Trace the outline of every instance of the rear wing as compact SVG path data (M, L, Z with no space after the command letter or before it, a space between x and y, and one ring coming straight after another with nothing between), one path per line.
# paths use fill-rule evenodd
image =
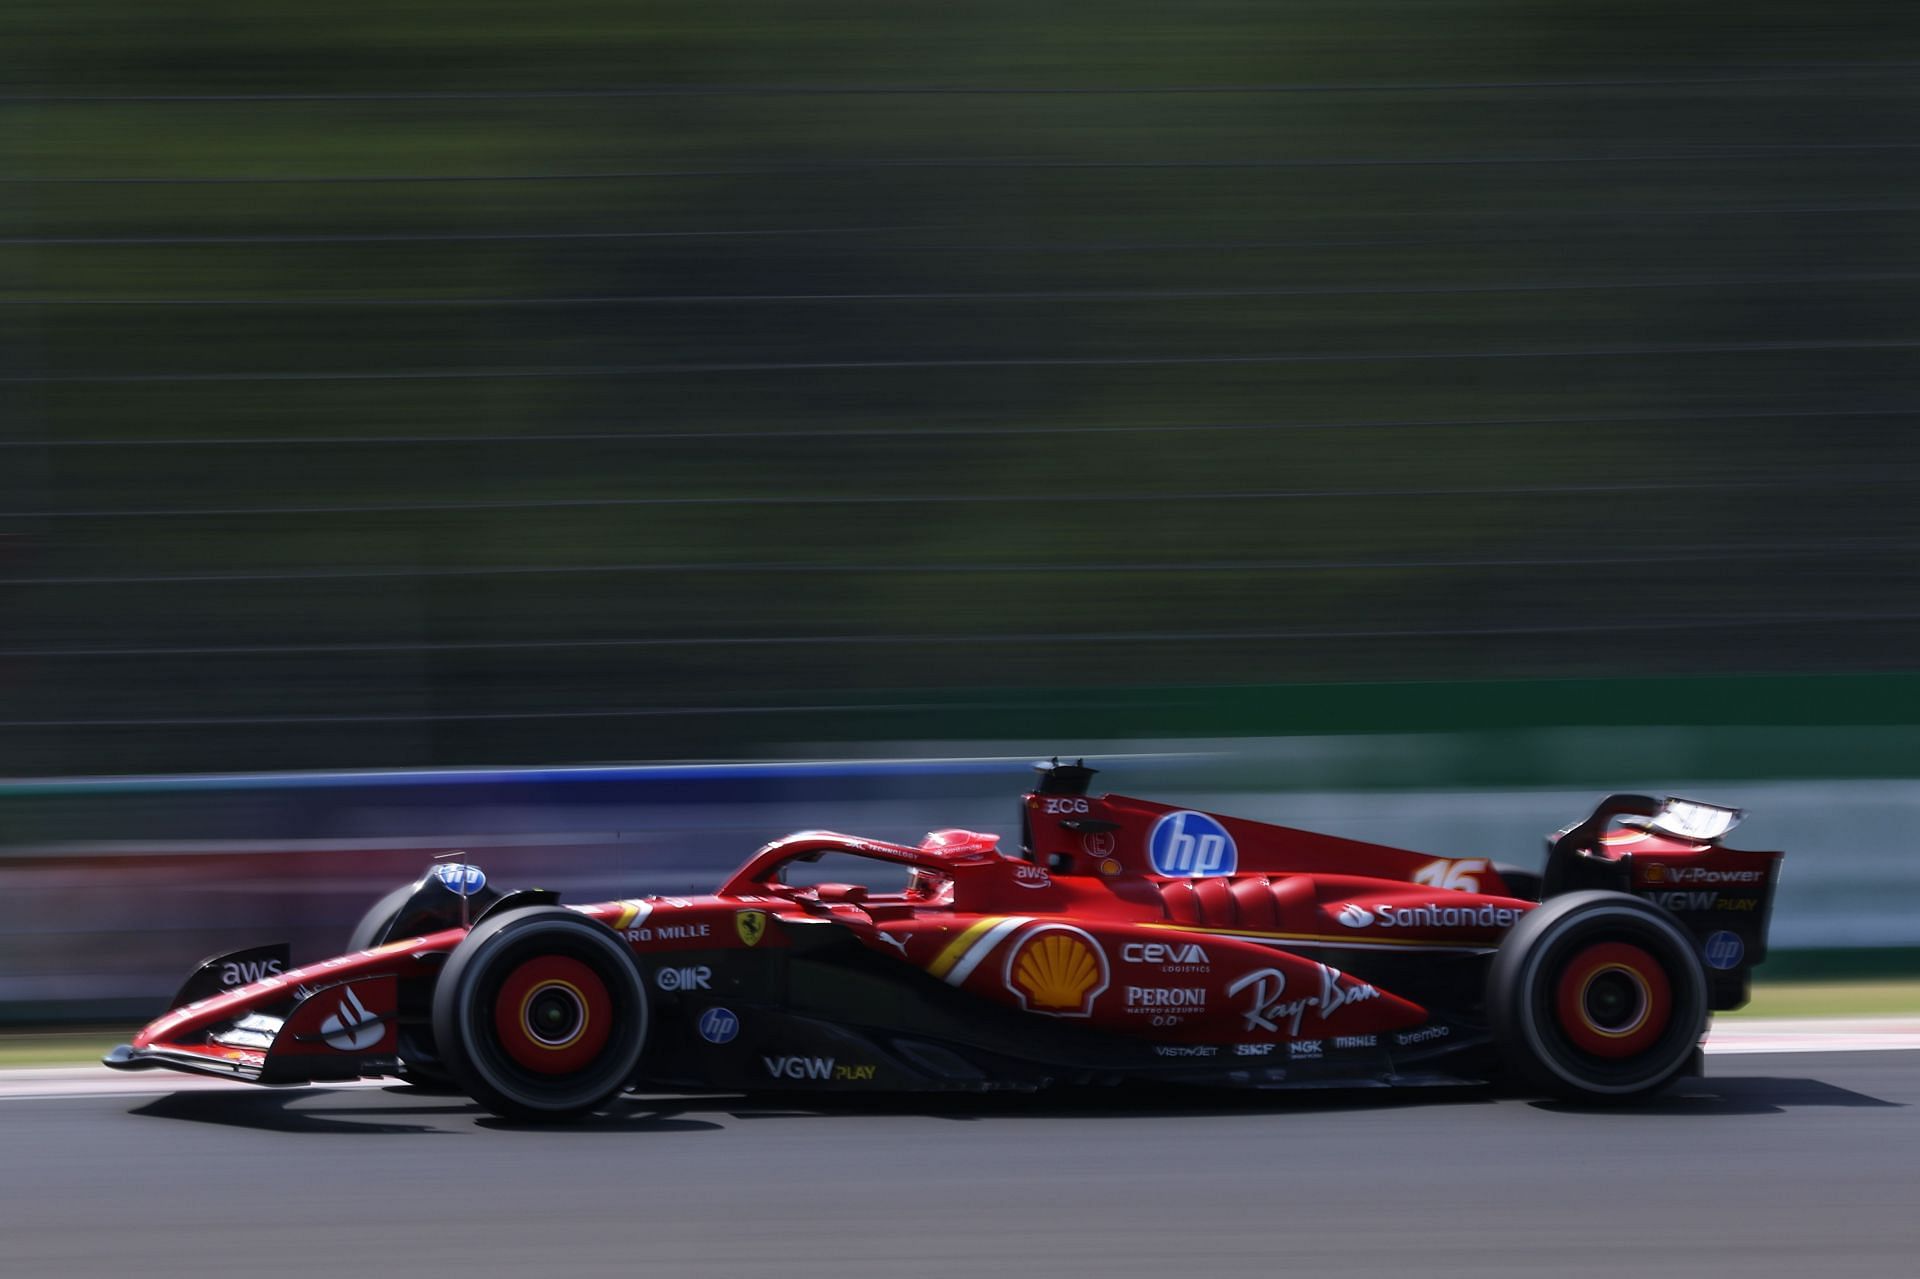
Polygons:
M1587 818L1550 836L1542 889L1543 900L1572 891L1600 889L1629 893L1666 909L1694 937L1708 977L1713 1009L1739 1008L1747 1001L1752 967L1765 960L1772 905L1783 852L1732 850L1720 842L1745 816L1743 810L1674 797L1659 799L1635 793L1606 796Z

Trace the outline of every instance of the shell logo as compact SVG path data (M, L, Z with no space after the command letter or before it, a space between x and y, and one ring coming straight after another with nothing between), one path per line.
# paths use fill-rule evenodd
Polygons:
M1005 984L1027 1010L1062 1017L1090 1017L1094 1001L1109 985L1109 966L1102 947L1093 937L1082 930L1065 925L1043 925L1032 930L1009 952L1005 973Z

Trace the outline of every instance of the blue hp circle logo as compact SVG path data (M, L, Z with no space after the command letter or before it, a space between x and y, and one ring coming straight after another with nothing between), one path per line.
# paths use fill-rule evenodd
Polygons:
M1705 963L1717 970L1729 970L1738 966L1744 958L1744 944L1738 935L1727 931L1714 932L1707 938L1704 948Z
M452 892L464 897L475 895L485 887L486 877L483 871L475 865L456 863L438 863L432 867L432 873Z
M1237 850L1234 840L1218 820L1207 814L1193 811L1177 811L1163 815L1155 824L1148 837L1148 850L1153 870L1160 875L1174 877L1200 877L1233 874L1237 864Z
M697 1028L702 1038L712 1044L723 1045L733 1041L740 1029L740 1021L732 1011L723 1007L711 1007L698 1019Z

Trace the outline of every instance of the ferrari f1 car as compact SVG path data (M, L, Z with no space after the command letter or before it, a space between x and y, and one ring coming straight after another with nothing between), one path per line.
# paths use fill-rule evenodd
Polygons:
M796 833L761 848L713 894L562 906L549 890L495 891L477 866L443 863L373 906L342 955L295 969L283 945L215 957L193 972L169 1011L104 1060L117 1069L162 1067L275 1085L387 1076L453 1085L495 1112L527 1120L580 1117L628 1090L980 1090L1141 1081L1250 1089L1515 1081L1524 1090L1592 1101L1637 1098L1694 1071L1710 1012L1740 1006L1761 959L1781 854L1723 847L1739 811L1688 801L1616 794L1551 838L1540 874L1476 858L1442 858L1117 795L1090 796L1091 767L1053 763L1022 801L1020 855L1002 854L993 835L941 829L915 847L825 832Z

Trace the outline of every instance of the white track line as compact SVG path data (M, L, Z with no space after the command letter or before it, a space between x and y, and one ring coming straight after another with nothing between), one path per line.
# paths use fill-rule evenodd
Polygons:
M1920 1050L1920 1017L1905 1016L1842 1018L1773 1019L1724 1018L1714 1023L1704 1045L1709 1054L1742 1054L1804 1052L1837 1053L1894 1050Z
M160 1069L138 1073L113 1071L103 1066L81 1066L0 1070L0 1101L57 1099L75 1097L140 1097L186 1092L210 1092L255 1089L257 1085ZM314 1086L328 1088L360 1088L390 1084L396 1081L382 1079L347 1081Z
M1869 1051L1920 1050L1920 1016L1781 1019L1723 1019L1712 1027L1704 1047L1709 1054L1849 1053ZM160 1070L137 1073L116 1072L100 1066L0 1070L0 1101L53 1099L75 1097L141 1097L183 1092L250 1090L257 1085ZM392 1080L358 1080L312 1086L325 1089L378 1087L392 1084Z

